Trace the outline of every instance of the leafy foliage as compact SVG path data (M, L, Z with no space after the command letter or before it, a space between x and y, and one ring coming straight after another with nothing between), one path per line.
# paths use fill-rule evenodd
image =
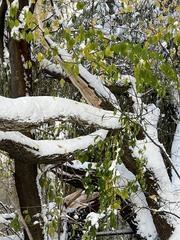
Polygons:
M111 86L121 84L129 89L129 82L121 82L121 74L131 74L135 76L137 93L144 94L152 91L156 95L156 100L162 99L175 88L179 90L180 86L180 81L178 73L178 60L180 37L178 22L179 7L176 0L168 4L164 1L156 1L142 5L143 1L67 1L63 1L47 1L40 3L33 14L28 6L20 11L18 4L10 4L6 23L10 36L19 41L23 39L31 45L33 57L32 61L23 62L24 69L32 69L35 76L41 78L41 89L46 80L44 78L45 74L36 69L40 67L43 60L47 59L58 65L60 61L67 75L79 76L79 64L83 64L91 73L99 75L104 85ZM139 151L139 158L135 159L136 173L136 179L128 182L122 187L117 186L122 177L117 174L117 166L124 162L125 148L133 149L136 145L137 137L141 129L126 112L122 112L121 122L122 126L121 132L115 132L109 133L108 137L94 146L90 146L85 152L78 151L75 157L83 163L88 162L85 176L82 180L85 192L89 196L94 192L99 192L99 214L104 217L99 218L100 228L115 227L117 210L121 209L121 203L127 200L132 193L137 191L140 186L143 191L147 184L144 179L146 161L143 156L143 150ZM63 207L66 187L58 171L54 173L52 169L58 167L54 166L46 171L42 166L40 181L44 204L48 208L45 214L47 221L45 228L48 234L52 236L58 232L59 224L62 219L61 215ZM75 137L90 132L91 128L86 130L80 125L74 126L70 123L59 122L57 127L54 123L45 125L35 131L36 139L60 139L60 133L65 137ZM49 84L52 79L48 76L48 94L59 96L70 97L79 101L85 101L74 89L70 87L63 77L59 78L57 85ZM71 61L63 60L58 51L57 47L47 43L47 36L59 43L60 47L65 49L73 56ZM95 239L97 228L89 220L83 226L85 230L84 239ZM11 227L16 231L20 230L17 217L11 223ZM32 222L28 214L27 214L26 221ZM45 96L47 91L43 92Z

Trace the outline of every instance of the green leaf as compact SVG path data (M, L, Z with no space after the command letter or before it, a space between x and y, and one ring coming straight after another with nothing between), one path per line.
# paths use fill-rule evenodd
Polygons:
M73 47L75 43L75 40L73 38L69 38L67 41L67 46L68 50L71 50Z
M30 215L29 214L24 217L26 223L29 224L32 222L31 219Z
M106 57L113 57L113 52L110 47L107 47L104 52Z
M180 32L178 33L177 34L174 39L174 41L179 47L180 45Z
M40 52L39 52L36 57L38 61L39 62L40 62L44 59L44 55Z
M176 74L169 63L162 63L161 66L161 70L165 75L167 78L171 78L172 80L176 80Z
M14 26L17 27L19 26L19 21L16 19L14 23Z
M55 197L55 193L53 189L52 188L51 186L50 189L48 191L48 199L51 201L53 201Z
M16 232L20 231L21 228L18 218L17 214L16 217L11 221L10 226L10 227L14 229L15 233Z
M26 38L27 42L31 42L33 39L33 34L30 30L26 35Z
M10 9L10 17L16 17L17 15L18 10L18 6L11 6Z
M65 80L63 79L61 79L60 82L60 86L63 88L65 84Z
M76 7L78 10L82 10L86 4L87 3L85 3L81 1L79 1L78 3L77 1Z

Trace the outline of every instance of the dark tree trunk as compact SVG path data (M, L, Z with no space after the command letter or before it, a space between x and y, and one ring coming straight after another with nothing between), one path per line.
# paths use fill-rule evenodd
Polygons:
M43 240L43 235L42 230L39 224L33 225L32 223L34 219L34 215L39 214L41 209L41 202L38 193L37 182L36 177L37 179L37 164L26 164L21 162L21 159L15 161L15 182L21 210L22 216L27 220L27 213L30 217L31 221L26 222L32 236L34 240ZM24 40L18 41L11 39L9 45L10 58L11 70L11 97L20 97L26 95L28 87L31 85L31 75L30 71L25 73L23 66L22 56L27 59L27 54L29 51L28 44ZM25 233L25 240L29 240L26 231ZM25 75L27 82L25 84Z
M37 178L37 165L35 164L26 164L16 160L15 163L15 179L16 189L18 194L21 211L22 215L24 218L31 234L34 240L42 240L43 238L42 230L41 229L40 224L35 224L34 226L33 222L38 221L40 220L41 206L40 199L38 194L36 178ZM24 230L25 239L24 237L25 240L29 240L27 233Z
M7 9L7 5L6 0L2 0L2 3L0 7L0 61L3 61L3 56L4 44L3 40L4 34L5 18L6 11Z
M34 240L43 240L43 233L39 223L35 225L33 223L37 218L37 217L41 212L41 203L38 191L37 184L37 164L27 164L21 161L23 160L21 159L15 161L15 183L19 200L22 215L24 218L31 234ZM19 97L24 96L27 94L31 94L32 78L32 73L31 69L25 69L23 65L26 61L31 61L30 54L30 47L28 43L24 40L18 41L12 38L9 41L10 64L11 68L11 80L10 84L11 88L11 97ZM29 3L26 1L20 1L20 10ZM28 234L24 230L25 240L29 240ZM30 132L25 134L30 135Z
M10 91L11 97L19 97L24 96L27 94L31 94L32 78L32 74L31 69L24 69L23 65L25 62L30 60L30 47L28 43L24 40L22 40L18 41L12 38L11 38L9 42L10 63L11 67L11 74Z

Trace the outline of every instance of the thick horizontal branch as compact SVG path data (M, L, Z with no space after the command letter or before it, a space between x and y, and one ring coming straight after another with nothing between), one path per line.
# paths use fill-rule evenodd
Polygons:
M88 148L88 146L96 144L97 142L106 138L107 132L106 130L99 130L95 132L88 135L71 139L63 140L34 140L18 132L14 132L12 131L8 132L4 132L0 131L0 149L4 151L8 152L11 158L31 164L36 162L37 163L56 163L60 162L61 163L74 160L72 154L79 150L84 150Z
M6 131L9 130L19 131L36 127L42 124L42 123L49 122L53 120L80 122L87 124L96 126L101 128L110 129L120 129L121 127L119 120L121 113L114 114L114 111L108 111L96 108L87 104L77 102L72 100L62 98L54 97L50 97L44 96L42 97L23 97L15 99L0 97L0 130Z

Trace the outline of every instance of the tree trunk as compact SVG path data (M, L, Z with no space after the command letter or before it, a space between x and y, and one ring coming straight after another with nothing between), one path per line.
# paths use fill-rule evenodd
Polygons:
M42 230L39 223L37 224L32 224L36 221L40 222L38 221L40 220L41 206L40 199L38 194L37 185L36 178L37 180L37 165L35 164L26 164L16 160L15 163L15 181L16 189L18 194L19 200L22 216L23 216L25 220L29 230L34 240L42 240L43 238ZM26 232L27 231L24 231L24 235L25 235L24 239L29 240L29 238Z
M24 218L31 234L34 240L43 240L43 233L39 223L34 225L33 222L38 218L33 216L39 216L41 209L41 203L38 191L37 184L37 164L26 164L20 161L23 159L18 159L20 160L15 160L15 183L19 200L22 215ZM31 69L24 69L23 62L30 60L30 49L29 45L26 41L22 40L18 41L11 38L9 42L10 63L11 67L11 97L19 97L24 96L30 92L31 86ZM24 230L25 240L29 240L28 234Z
M5 22L5 16L7 8L7 5L6 0L2 0L2 2L0 8L0 34L1 32L0 37L0 62L2 61L3 63L3 55L4 45L3 41L4 33L3 35L4 31Z

